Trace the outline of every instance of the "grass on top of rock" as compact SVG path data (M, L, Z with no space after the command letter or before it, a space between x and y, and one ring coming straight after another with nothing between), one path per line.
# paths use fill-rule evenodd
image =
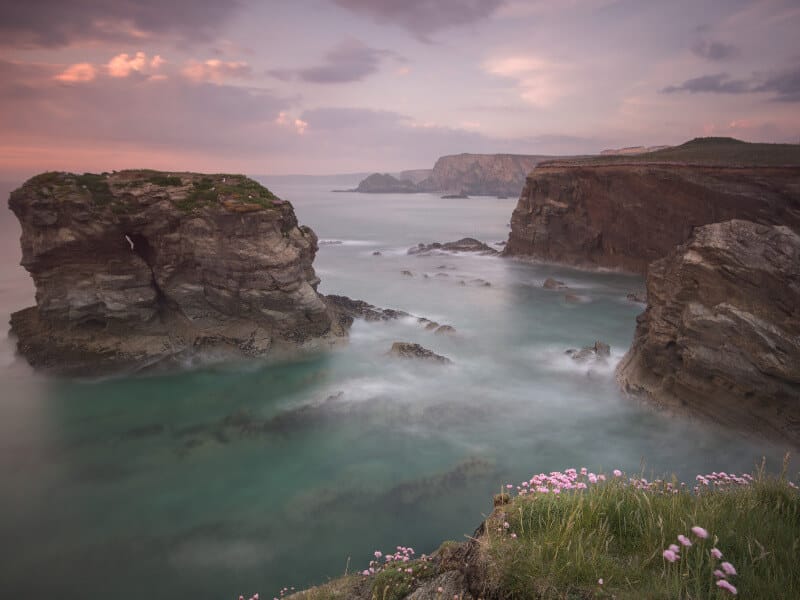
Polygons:
M279 200L271 191L257 182L243 175L216 175L214 176L204 176L192 182L192 188L185 199L176 202L177 206L183 210L192 210L201 206L217 202L228 202L232 201L244 205L250 204L259 206L263 208L272 208L274 200Z
M102 206L109 204L115 199L108 182L107 174L101 174L86 173L74 177L78 186L88 191L94 204Z
M624 478L621 473L607 481L597 480L587 487L560 488L547 481L524 482L510 502L496 509L486 524L486 534L480 538L480 552L486 571L488 597L511 599L568 598L673 599L723 598L736 594L748 599L800 598L800 496L796 486L782 477L737 477L723 473L698 477L698 485L693 491L679 484Z

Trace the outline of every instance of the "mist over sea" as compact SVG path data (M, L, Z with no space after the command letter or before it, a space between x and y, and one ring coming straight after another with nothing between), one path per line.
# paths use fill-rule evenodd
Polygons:
M476 198L444 200L435 195L330 193L343 183L266 178L261 181L294 205L300 223L311 226L322 241L315 265L323 293L345 295L456 327L456 335L436 335L411 318L385 323L356 322L347 345L291 363L259 362L219 365L164 375L81 381L52 380L36 374L16 355L5 325L11 312L33 304L33 284L19 264L19 226L5 204L0 211L0 472L0 587L9 598L233 598L258 591L266 599L285 586L307 586L365 566L376 549L386 551L400 544L430 553L444 540L471 534L491 508L491 493L536 473L570 467L677 475L687 481L710 470L748 471L766 455L768 468L778 470L783 449L704 425L661 415L620 396L612 370L629 346L641 305L630 303L625 294L643 288L642 278L615 273L594 273L474 255L409 256L405 250L418 243L475 237L491 245L506 239L515 199ZM386 356L394 341L416 342L454 361L449 366L403 361ZM612 360L605 365L576 364L563 351L592 344L597 339L610 344ZM567 303L562 292L542 289L546 277L563 280L582 302ZM3 200L17 183L0 184Z

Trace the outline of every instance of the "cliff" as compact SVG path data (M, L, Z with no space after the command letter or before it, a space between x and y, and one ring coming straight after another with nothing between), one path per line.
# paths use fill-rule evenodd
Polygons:
M690 237L694 228L714 222L738 218L765 224L782 224L800 228L800 166L752 166L748 167L631 161L631 157L608 157L623 159L627 162L580 161L547 163L538 167L529 175L511 219L511 230L504 254L584 267L602 267L645 273L648 263L660 258Z
M528 174L538 163L552 157L529 155L491 154L460 154L440 157L436 162L429 178L420 184L421 191L444 192L455 192L472 195L515 196L519 193Z
M432 170L403 171L398 179L388 174L372 174L361 182L353 191L368 193L409 193L424 192L468 195L517 196L522 188L528 173L541 161L553 157L503 154L461 154L440 157Z
M734 220L698 228L691 240L649 266L647 278L648 309L639 317L632 347L618 367L618 378L625 391L653 400L661 406L698 413L717 422L783 439L800 447L800 235L788 227L759 225L748 221Z
M14 313L11 320L19 351L34 367L65 373L96 373L125 367L138 368L168 360L184 361L206 351L222 356L256 356L345 332L316 289L318 282L312 264L318 241L311 229L298 225L292 206L252 180L240 175L165 174L152 171L123 171L108 175L47 173L34 177L10 194L9 205L22 225L22 265L30 272L36 287L36 306Z

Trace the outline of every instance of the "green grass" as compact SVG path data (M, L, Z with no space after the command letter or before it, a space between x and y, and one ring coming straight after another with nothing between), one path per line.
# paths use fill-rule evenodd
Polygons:
M800 144L751 143L731 138L719 137L696 138L678 146L636 155L621 155L597 156L584 158L547 161L539 165L566 164L589 165L602 164L629 164L658 162L671 163L703 164L715 166L800 166Z
M88 173L74 177L78 186L87 190L91 196L93 203L102 206L109 204L114 200L114 196L111 190L106 176Z
M162 186L167 187L171 186L176 187L182 185L182 181L180 177L175 176L171 176L163 174L157 174L149 177L147 181L153 184Z
M372 597L378 600L401 600L412 591L417 583L433 577L437 574L436 568L426 561L420 559L407 562L392 562L375 575L372 585ZM413 572L409 573L405 569L409 569Z
M489 589L502 593L499 597L510 599L611 597L620 598L723 598L731 595L715 586L710 547L718 547L739 572L732 580L742 598L762 599L800 598L800 494L781 479L761 477L752 484L727 490L714 490L697 495L685 490L675 494L661 494L636 489L617 480L599 484L579 493L519 495L487 522L487 534L481 539L481 554L487 568ZM677 543L676 535L685 534L696 543L681 552L682 558L676 563L667 563L661 554L670 544ZM693 525L705 527L711 538L700 541L689 532Z
M266 208L272 208L274 200L279 199L271 191L257 182L243 175L220 174L212 176L204 176L193 181L191 190L185 198L175 203L183 211L190 211L205 205L222 201L233 201L245 204L253 204Z

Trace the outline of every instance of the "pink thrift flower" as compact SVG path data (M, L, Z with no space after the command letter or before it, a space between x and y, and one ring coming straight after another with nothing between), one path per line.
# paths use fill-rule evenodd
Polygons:
M613 475L616 477L621 477L622 475L622 471L618 469L614 469L613 471Z
M683 546L688 547L692 546L692 542L685 536L683 534L679 534L677 539Z
M507 522L504 522L503 524L503 528L508 529L510 526L511 525Z
M513 487L513 485L511 484L507 484L506 487L508 489L512 489Z
M674 552L673 551L668 549L663 552L663 557L670 562L674 562L678 559L678 555Z
M725 579L720 579L715 583L718 587L726 590L733 595L737 595L737 589Z
M721 559L723 555L721 551L715 547L713 548L712 548L710 552L712 556L716 559Z
M375 558L381 558L382 554L382 552L376 550L374 553Z
M513 533L511 533L510 536L512 538L516 538L517 536L517 534Z
M680 549L679 548L676 544L670 544L669 547L670 550L676 553L678 553Z
M692 533L698 537L698 538L705 539L708 537L708 532L704 528L697 526L693 526L691 529Z
M603 578L599 578L601 579L598 579L598 584L602 586L604 582Z
M737 572L733 565L729 562L722 562L720 566L721 566L722 570L728 575L735 575L738 573Z
M370 571L365 569L365 570L362 571L362 575L366 576L370 575Z
M726 576L723 572L718 569L715 569L713 573L715 577L719 579L723 579L727 577Z

